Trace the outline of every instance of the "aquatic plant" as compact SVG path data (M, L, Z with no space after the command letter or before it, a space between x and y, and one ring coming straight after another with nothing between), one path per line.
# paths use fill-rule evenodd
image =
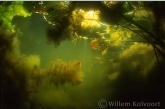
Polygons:
M52 61L50 64L49 68L47 69L46 69L45 73L47 74L49 79L48 79L50 84L52 84L52 83L57 86L59 86L60 84L64 85L62 84L71 83L72 85L76 85L82 82L84 80L82 79L83 75L81 71L80 72L81 64L81 63L77 61L69 62L67 63L62 61L62 60L59 59L54 62Z
M99 47L99 43L97 39L93 39L91 42L91 47L95 50L97 50Z
M59 59L52 61L48 67L43 70L40 66L40 59L38 55L18 55L14 49L19 46L19 41L17 36L18 32L15 27L11 22L14 16L21 16L25 17L30 16L32 12L37 12L43 15L43 18L52 26L46 29L46 36L48 40L48 43L52 43L57 47L63 41L71 38L75 35L79 39L87 39L91 41L92 49L96 50L100 49L102 42L104 42L107 48L102 51L101 55L105 56L110 50L109 47L113 51L113 46L118 47L122 45L126 42L131 42L128 48L124 48L120 52L107 55L106 58L92 57L90 61L93 59L100 63L106 62L106 66L111 66L107 72L103 74L106 78L109 74L108 78L113 82L107 84L107 78L102 79L99 85L106 88L111 86L115 89L109 89L116 93L114 98L121 95L124 96L120 89L125 93L132 92L131 96L134 100L134 93L131 89L145 87L141 89L146 92L138 91L138 100L140 95L144 95L144 96L158 100L160 96L164 94L162 88L164 85L164 69L160 70L157 68L156 59L161 69L164 63L165 55L165 43L164 41L165 37L164 33L165 29L165 13L161 10L165 10L165 2L98 2L63 2L34 2L42 7L47 6L47 7L43 9L37 8L35 4L33 7L33 1L28 13L21 3L27 4L31 2L11 2L5 1L0 3L0 56L1 64L0 69L2 78L1 79L2 96L3 98L2 103L4 108L13 108L22 109L22 106L29 102L29 97L37 91L43 83L48 87L48 84L58 86L68 84L77 85L83 82L83 74L81 70L81 62L75 61L65 62ZM76 103L72 102L69 108L74 106L76 108L81 106L75 105L78 100L74 98L75 94L71 95ZM131 43L134 42L138 42L139 38L144 43ZM124 98L131 100L133 100L125 94ZM112 59L117 57L117 61L109 59L110 55ZM149 88L151 94L146 94L146 93ZM142 80L144 75L148 80ZM97 74L102 73L101 69L99 73L97 70ZM34 6L37 11L33 11ZM155 51L156 58L154 58L154 53ZM156 93L154 97L152 92ZM160 100L164 100L161 96ZM86 101L92 107L90 103ZM39 103L39 104L41 108L41 103ZM29 108L31 107L27 106L25 107ZM158 73L162 71L163 73ZM128 85L132 86L127 87ZM91 74L94 78L93 74Z
M31 13L29 13L25 8L24 10L23 3L24 2L18 1L14 2L7 1L3 2L0 6L0 19L3 20L3 27L4 27L9 30L11 31L12 29L13 31L15 26L14 25L13 26L11 22L14 16L21 16L26 17L31 15Z

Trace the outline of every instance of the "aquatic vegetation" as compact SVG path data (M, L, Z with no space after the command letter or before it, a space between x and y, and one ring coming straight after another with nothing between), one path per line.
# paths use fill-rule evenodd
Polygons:
M165 54L164 46L165 18L163 10L165 10L164 4L165 2L112 2L108 1L102 2L65 2L11 2L0 2L0 56L1 64L0 68L2 79L1 77L2 95L3 99L2 102L4 109L17 109L30 108L35 109L39 108L50 109L48 108L70 109L74 108L79 109L84 108L89 109L95 109L99 107L95 104L99 98L103 98L109 100L119 99L124 100L156 100L163 101L162 95L164 94L164 90L161 89L164 85L164 69L162 69L162 74L156 61L160 62L160 67L164 66L163 54ZM52 43L57 47L61 42L75 37L72 42L76 44L77 43L72 52L72 44L66 43L58 48L50 48L48 50L44 44L36 48L35 43L28 46L29 48L24 49L23 43L27 44L28 41L23 42L20 49L20 45L17 27L11 24L19 18L13 16L19 16L33 18L34 17L39 21L41 20L41 25L49 26L46 30L46 36L48 40L48 43ZM36 27L25 30L26 26L32 24L37 20L30 20L26 18L24 19L25 25L20 29L26 31L23 36L31 37L31 34L26 34L33 29L39 30L36 24ZM81 70L82 63L87 76L83 81L83 73ZM33 36L39 36L35 39L41 40L37 38L44 36L43 31L41 31ZM82 60L83 63L70 60L75 58ZM29 13L22 5L29 5ZM78 87L73 88L71 85L78 85L83 82L83 84ZM28 52L27 55L21 54L20 50ZM36 54L29 55L32 48ZM67 62L63 61L63 58L71 61ZM42 61L41 65L44 64L41 68L40 63L40 57ZM47 68L46 66L49 61L51 61ZM36 16L30 16L34 12ZM44 20L50 25L47 25ZM82 41L76 41L80 39Z
M93 10L85 12L83 11L82 15L84 19L81 23L81 27L83 28L92 27L98 28L102 26L101 25L99 22L99 13L101 12L97 11L94 11Z
M94 39L92 40L90 46L91 44L92 49L96 50L99 49L99 43L97 39Z
M10 3L7 1L6 3L5 1L3 5L0 5L0 19L3 20L3 25L5 28L11 30L9 31L14 30L14 25L12 25L11 20L12 20L14 16L21 16L26 17L31 15L31 13L30 13L26 10L23 8L23 2L18 1L14 2L9 2L12 3L8 6L4 5Z
M88 10L90 11L79 9L77 9L73 11L72 14L72 22L76 22L72 25L76 25L77 23L77 27L79 25L83 28L92 27L99 28L101 25L99 21L99 17L100 11L98 10L93 11L95 10Z
M114 45L117 46L121 44L122 39L121 35L122 37L123 33L122 31L119 32L117 31L113 33L112 32L109 43Z
M26 58L26 64L29 69L33 69L34 66L40 66L40 59L38 55L28 55L30 56L25 56Z
M141 9L140 9L134 12L134 16L133 20L142 26L143 26L143 28L147 29L145 30L150 30L151 32L152 26L155 22L155 18L153 13L151 10Z
M116 8L119 3L120 5L120 2L116 1L104 1L103 3L109 8L113 9Z
M107 33L109 31L110 36L109 41L109 46L113 46L111 45L115 46L119 46L125 41L129 40L133 34L133 33L127 30L120 27L117 27L119 28L115 30L115 29L114 27L111 31L109 26L108 28L107 26Z
M154 68L155 64L153 63L156 63L156 59L152 46L150 45L145 44L141 43L135 43L127 49L121 52L119 56L120 60L124 60L123 63L125 62L125 66L126 64L126 63L129 64L127 63L129 60L129 63L132 67L134 69L138 68L143 76L146 76L151 69ZM140 63L141 65L143 62L144 66L140 67ZM159 59L162 61L162 58Z
M59 59L54 62L51 62L49 67L50 68L46 69L45 73L47 74L49 79L49 83L52 84L52 83L57 86L61 84L64 85L62 84L71 83L72 85L76 85L82 82L84 80L82 79L83 75L81 71L80 72L81 64L81 63L77 61L69 62L67 63L62 61L62 60Z
M67 63L61 60L58 60L54 62L51 63L49 67L45 69L41 69L40 66L40 59L38 55L29 55L17 54L16 50L20 43L19 42L17 34L14 33L5 29L0 24L0 47L1 54L0 55L1 63L2 63L0 68L1 70L1 76L3 77L1 81L2 91L2 97L4 101L2 102L3 106L1 107L9 108L11 108L9 107L21 109L23 104L28 101L32 95L38 91L39 87L41 87L43 82L48 84L50 82L57 86L59 85L63 85L67 83L69 84L76 85L80 84L83 80L83 74L80 69L82 64L78 61L74 61L70 62Z
M145 44L141 43L137 43L135 42L131 47L121 52L119 57L121 58L124 57L129 57L136 54L137 56L137 54L144 55L150 54L151 57L151 55L154 56L154 54L152 46L150 45Z

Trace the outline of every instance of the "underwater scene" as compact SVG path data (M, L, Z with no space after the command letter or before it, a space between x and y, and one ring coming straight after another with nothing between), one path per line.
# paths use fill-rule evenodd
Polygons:
M165 109L165 10L165 2L161 1L88 1L0 1L0 53L1 91L1 109Z

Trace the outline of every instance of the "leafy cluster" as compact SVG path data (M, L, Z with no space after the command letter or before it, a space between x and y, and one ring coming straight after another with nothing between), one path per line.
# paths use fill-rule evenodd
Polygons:
M10 2L10 5L8 5L7 6L8 2L3 2L3 5L0 5L0 19L3 20L3 27L9 30L14 30L14 24L13 26L11 22L14 16L21 16L26 17L31 15L32 14L25 10L22 5L23 5L23 2L17 1L15 2Z

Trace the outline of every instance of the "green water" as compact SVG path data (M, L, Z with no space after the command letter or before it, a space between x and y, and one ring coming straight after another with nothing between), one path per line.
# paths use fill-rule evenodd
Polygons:
M40 15L33 15L30 17L25 19L22 23L27 21L27 25L20 27L24 34L30 34L31 37L26 37L26 35L21 36L20 39L21 45L20 49L22 54L35 54L39 55L41 62L41 67L44 68L48 67L50 61L58 59L61 59L66 62L76 60L80 61L82 64L81 70L82 70L84 74L83 81L80 85L76 86L71 86L69 85L56 87L52 86L44 86L35 94L32 102L34 102L34 106L36 106L37 107L39 103L41 103L43 107L53 107L67 108L85 108L89 107L92 108L96 108L98 107L97 103L99 99L103 98L107 99L106 98L111 95L112 89L113 88L108 87L108 79L107 75L113 73L111 72L107 72L105 71L110 64L103 63L103 65L93 58L94 57L101 57L101 53L92 49L90 45L90 40L81 40L77 41L76 45L70 41L65 41L61 43L59 47L55 48L53 44L49 45L46 44L45 30L44 26L47 26L47 24L43 25L45 22L42 16ZM30 22L30 21L34 21L35 22Z
M74 34L72 34L71 39L60 41L59 46L56 46L52 43L47 45L48 38L46 28L54 27L44 19L43 14L32 13L30 16L24 17L27 13L23 12L21 16L16 14L14 18L10 17L10 13L5 12L3 5L5 4L10 6L10 3L3 2L0 6L0 10L4 17L0 17L2 25L0 21L1 61L2 91L1 95L2 109L98 109L102 108L109 109L133 109L139 104L133 105L133 101L139 103L144 102L140 108L150 108L151 107L163 109L165 96L164 91L164 60L160 53L158 55L160 62L158 63L152 44L151 44L138 35L129 31L126 29L116 25L110 25L108 23L102 24L100 28L94 27L82 28L77 33L84 35L87 39L80 38L73 44ZM145 19L143 25L152 32L154 30L149 26L151 26L149 21ZM92 45L92 41L100 41L97 50ZM137 22L143 22L141 17L136 17ZM129 25L131 29L135 28L136 31L141 32L133 25ZM98 33L104 33L105 39L101 40L102 35L98 35ZM130 103L130 106L125 107L122 103ZM129 7L128 3L124 3L124 8ZM143 13L145 17L146 11L141 10L139 13ZM45 6L53 6L53 2L51 2ZM58 34L52 34L49 36L58 37ZM22 9L20 4L16 9ZM138 6L143 6L141 2L139 2ZM113 106L108 103L110 102L114 102ZM138 5L131 2L130 5ZM56 13L50 12L49 14L54 14ZM151 24L153 15L151 15ZM122 24L124 21L120 19ZM150 103L145 107L146 103ZM15 27L10 26L15 24ZM48 10L51 11L52 7ZM138 10L136 14L138 16ZM148 25L145 25L146 21ZM159 49L163 51L165 49ZM161 69L159 64L161 65L162 69ZM12 5L17 6L18 4Z

